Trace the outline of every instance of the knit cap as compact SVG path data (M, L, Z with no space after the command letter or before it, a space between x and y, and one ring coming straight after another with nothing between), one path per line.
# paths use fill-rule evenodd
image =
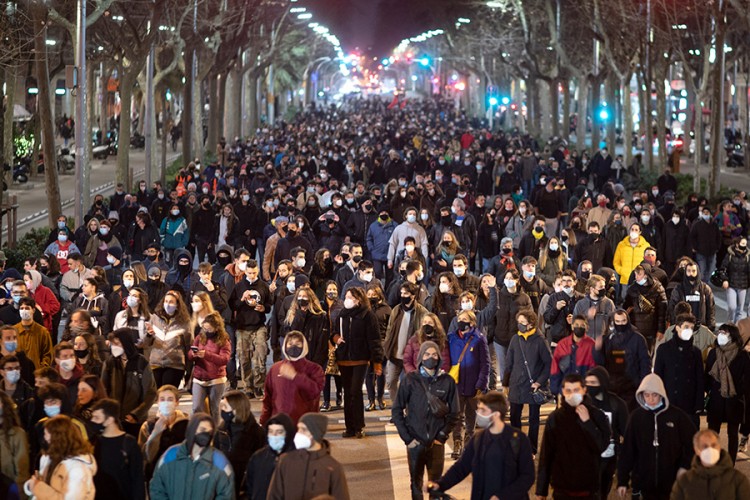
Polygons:
M325 415L318 413L311 413L313 412L304 414L300 419L300 423L304 423L312 436L314 441L318 443L321 443L327 431L328 419Z

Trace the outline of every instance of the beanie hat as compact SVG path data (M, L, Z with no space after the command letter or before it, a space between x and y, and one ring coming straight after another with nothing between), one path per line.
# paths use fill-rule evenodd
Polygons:
M298 420L306 425L315 442L321 443L326 433L328 424L328 419L326 416L319 413L306 413Z
M437 351L439 363L438 366L442 363L440 349L436 343L432 341L426 341L421 344L418 355L417 361L420 366L424 356L424 354L428 348L433 348Z
M109 254L113 256L114 258L118 260L122 260L122 258L123 252L121 247L116 246L112 247L111 247L107 250Z
M309 285L310 281L308 277L304 274L299 273L295 277L295 289L298 289L305 285Z

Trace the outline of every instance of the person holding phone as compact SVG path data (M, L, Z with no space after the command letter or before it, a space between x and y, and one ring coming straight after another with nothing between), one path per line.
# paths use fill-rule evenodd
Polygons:
M188 359L194 362L192 389L193 403L193 414L204 410L204 400L208 397L211 416L216 424L220 423L219 403L223 395L227 379L226 374L226 366L231 354L231 344L224 326L224 322L219 313L213 312L204 318L199 334L197 334L188 354Z

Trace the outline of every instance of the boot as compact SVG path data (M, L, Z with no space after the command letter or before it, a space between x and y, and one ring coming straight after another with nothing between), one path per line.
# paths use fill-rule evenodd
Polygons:
M375 410L376 408L376 406L374 402L372 401L370 401L368 405L365 407L365 411L370 412Z
M459 459L462 453L463 448L463 444L461 440L454 440L453 449L452 453L451 454L451 458L455 460Z

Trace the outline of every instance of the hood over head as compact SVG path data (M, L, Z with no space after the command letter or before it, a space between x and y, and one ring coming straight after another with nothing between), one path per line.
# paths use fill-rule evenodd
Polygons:
M645 405L645 401L643 395L644 392L650 392L659 394L663 400L663 410L666 410L669 406L669 402L665 388L662 380L656 373L650 373L643 379L636 392L636 399L640 406L646 409L648 409Z
M438 366L439 368L442 364L441 352L439 346L435 342L431 341L426 341L421 344L418 355L418 365L421 367L424 354L428 348L433 348L437 351L438 355Z
M309 349L307 341L303 333L295 330L290 332L286 334L282 347L282 351L284 358L291 361L295 361L303 359L308 355ZM287 353L287 341L292 338L296 338L301 339L302 343L302 353L297 357L291 358Z
M120 341L124 350L124 352L128 360L135 360L138 355L138 351L135 344L136 344L135 339L139 336L136 330L129 328L121 328L113 331L110 335Z
M31 269L25 272L25 273L29 275L31 279L32 283L33 290L36 290L41 283L42 279L41 273L35 270Z
M282 425L285 430L285 444L282 452L290 451L295 449L294 441L294 437L296 433L296 427L290 417L285 413L278 413L270 418L265 424L266 434L270 425Z
M608 371L602 366L596 366L587 372L586 376L592 376L597 378L600 384L603 393L609 392L610 384L610 377Z
M187 258L191 265L191 271L192 267L193 257L191 252L185 249L177 249L174 253L172 264L172 269L178 269L179 260L182 258Z

